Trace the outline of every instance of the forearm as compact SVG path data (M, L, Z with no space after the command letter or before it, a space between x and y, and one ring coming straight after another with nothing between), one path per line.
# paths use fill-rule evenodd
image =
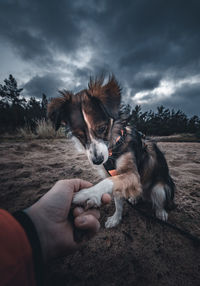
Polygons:
M13 214L14 218L18 221L23 228L27 236L30 245L32 250L32 257L36 282L36 286L45 284L44 283L44 264L43 257L40 240L38 235L37 230L33 222L29 216L23 211L18 211Z
M1 231L0 240L0 269L1 285L25 285L29 286L42 285L43 280L42 277L42 268L40 263L41 259L40 255L37 255L38 258L36 262L35 252L34 248L38 247L38 243L32 241L29 239L30 235L34 237L37 236L31 221L23 212L16 212L13 216L4 210L0 210L0 227ZM38 261L40 266L38 271L36 265L38 265Z

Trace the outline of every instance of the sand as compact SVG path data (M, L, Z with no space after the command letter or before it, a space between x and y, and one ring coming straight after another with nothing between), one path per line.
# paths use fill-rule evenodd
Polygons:
M106 218L114 212L113 204L101 208L101 229L97 236L73 255L52 261L48 264L46 269L48 285L147 285L193 285L200 285L200 247L194 245L192 241L175 230L159 224L149 216L154 215L150 207L141 206L148 216L143 215L126 203L122 223L114 229L105 230L104 225ZM78 177L95 183L99 181L100 177L91 167L84 154L77 153L74 149L74 145L69 139L56 139L54 140L36 140L25 142L19 142L9 141L0 143L0 207L7 209L11 212L28 207L50 189L53 184L58 180ZM170 172L177 186L175 200L177 207L169 213L169 222L187 231L200 238L200 143L171 143L163 142L158 144L165 154L170 167Z

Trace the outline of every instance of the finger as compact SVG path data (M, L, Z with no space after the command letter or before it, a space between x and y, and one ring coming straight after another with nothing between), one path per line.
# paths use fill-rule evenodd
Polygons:
M84 209L80 207L75 207L73 211L73 216L76 217L80 215L84 212Z
M100 211L96 209L90 209L86 211L82 214L87 215L91 215L95 217L97 219L101 218L100 217Z
M102 198L101 199L103 204L109 204L111 201L111 196L108 194L103 194Z
M93 184L91 182L83 180L80 179L80 180L79 184L80 182L79 189L80 190L84 188L88 188L92 186Z
M100 226L100 224L98 220L93 215L89 214L87 215L82 215L75 218L74 223L76 227L82 230L87 230L89 233L94 234L99 230Z
M90 209L86 211L84 211L84 209L80 207L76 207L73 212L74 217L76 217L82 215L92 215L97 219L101 218L100 217L100 213L99 210L95 209Z
M81 179L73 179L69 180L69 182L73 188L74 192L76 192L84 188L88 188L92 186L93 185L89 182Z

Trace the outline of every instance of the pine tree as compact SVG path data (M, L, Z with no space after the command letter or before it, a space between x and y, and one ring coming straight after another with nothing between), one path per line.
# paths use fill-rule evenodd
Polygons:
M25 101L25 99L24 98L20 98L20 94L23 90L23 88L18 88L17 82L15 78L10 74L9 77L9 79L5 79L4 82L6 84L2 85L0 83L0 96L2 97L2 101L6 103L8 103L14 105L20 105L24 103Z
M47 116L47 109L48 101L46 96L43 92L42 97L41 107L42 109L42 118L43 116L46 120Z

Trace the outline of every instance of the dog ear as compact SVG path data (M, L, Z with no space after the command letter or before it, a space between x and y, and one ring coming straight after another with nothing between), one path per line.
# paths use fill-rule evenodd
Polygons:
M104 78L103 76L98 79L92 80L91 78L88 86L90 91L92 95L93 96L99 99L102 103L106 111L109 115L110 117L115 119L118 118L119 109L121 100L121 89L117 81L113 75L109 78L107 84L103 85Z
M110 114L112 118L116 119L118 116L120 106L121 98L121 89L117 81L113 75L111 78L110 76L108 83L103 87L105 96L104 97L103 101L102 101L105 106L105 107Z
M62 120L66 122L67 120L67 113L69 101L71 100L71 93L67 91L59 91L62 95L64 97L53 98L49 104L48 105L47 111L48 117L51 120L56 131L59 129Z

